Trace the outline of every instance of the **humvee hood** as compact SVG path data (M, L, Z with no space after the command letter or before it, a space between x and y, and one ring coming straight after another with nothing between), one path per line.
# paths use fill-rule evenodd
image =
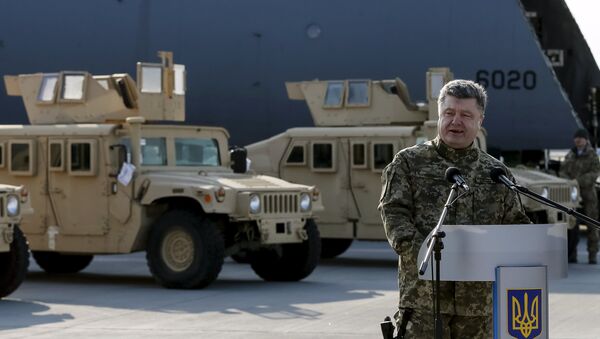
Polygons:
M186 186L195 185L216 185L223 186L238 190L255 191L288 191L293 190L295 191L306 190L308 186L295 184L273 177L261 175L240 174L223 172L197 172L193 173L187 172L172 172L170 173L158 172L156 173L148 173L144 176L148 178L153 182L158 181L167 181L170 183L179 183Z
M516 167L518 168L509 168L515 178L519 184L525 185L548 184L568 184L569 180L563 178L559 178L542 172L530 169Z
M0 193L13 192L15 192L18 188L17 186L2 184L0 184Z

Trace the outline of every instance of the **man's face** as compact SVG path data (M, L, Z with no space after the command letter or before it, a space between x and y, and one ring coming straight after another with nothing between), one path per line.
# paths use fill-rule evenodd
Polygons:
M439 106L438 135L445 144L454 149L463 149L469 147L475 139L483 121L483 115L478 106L475 98L461 99L451 96L447 96L444 102Z
M586 146L587 142L587 139L585 138L579 137L575 137L574 139L574 143L577 148L582 149Z

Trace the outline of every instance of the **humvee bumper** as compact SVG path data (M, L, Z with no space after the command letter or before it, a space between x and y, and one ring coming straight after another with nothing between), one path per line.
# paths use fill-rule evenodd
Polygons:
M567 221L568 229L572 229L576 227L578 224L578 223L577 219L573 216L569 215L568 217L567 215Z
M13 228L7 224L0 224L0 253L9 252L10 250L10 243L12 242L13 238Z
M567 223L567 225L573 225L577 222L575 217L570 215L565 212L553 209L549 211L548 212L548 223Z
M307 235L304 227L305 223L305 219L289 219L276 219L258 220L257 222L261 237L261 244L271 244L294 243L299 243L307 239Z

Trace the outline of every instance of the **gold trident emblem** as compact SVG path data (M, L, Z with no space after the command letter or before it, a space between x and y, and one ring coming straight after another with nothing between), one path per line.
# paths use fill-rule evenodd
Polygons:
M524 294L524 304L522 308L519 301L516 297L512 296L512 328L521 332L524 338L528 338L531 334L533 330L537 330L539 327L539 316L538 312L539 296L536 296L529 307L529 296L526 291Z

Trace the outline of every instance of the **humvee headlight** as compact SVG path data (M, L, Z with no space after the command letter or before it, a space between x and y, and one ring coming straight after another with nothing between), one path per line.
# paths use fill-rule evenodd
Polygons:
M308 193L304 193L301 195L300 202L300 207L302 212L306 212L310 210L311 204L311 198L309 194Z
M260 198L258 195L254 194L250 196L249 205L249 209L250 213L255 214L260 212L261 203Z
M577 202L578 196L578 188L576 186L572 186L574 187L571 187L570 196L572 202Z
M222 202L225 200L226 192L224 188L223 187L219 187L219 188L215 193L215 197L218 202Z
M19 213L19 198L15 195L10 195L7 197L6 208L7 214L9 217L13 217L18 215Z
M545 187L542 189L541 196L543 197L547 199L548 199L549 195L549 191L547 187Z

